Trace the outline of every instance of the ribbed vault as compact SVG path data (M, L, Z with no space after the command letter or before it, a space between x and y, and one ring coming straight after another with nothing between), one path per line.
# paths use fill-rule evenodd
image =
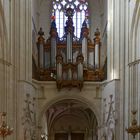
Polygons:
M72 131L78 132L77 131L83 132L88 131L90 134L90 130L91 131L95 133L97 132L97 120L94 114L94 112L83 103L79 101L72 99L67 99L58 102L53 105L46 111L46 115L48 128L48 134L51 134L55 132L65 131L69 131L70 127Z

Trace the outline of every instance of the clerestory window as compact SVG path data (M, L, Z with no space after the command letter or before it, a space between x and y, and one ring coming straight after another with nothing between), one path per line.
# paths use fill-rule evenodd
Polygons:
M70 6L75 12L73 18L73 24L75 28L74 34L79 38L80 38L81 27L83 22L88 15L88 2L85 0L54 0L53 3L53 9L52 14L55 16L57 29L59 37L61 38L64 34L64 29L67 18L65 15L65 9L69 8Z

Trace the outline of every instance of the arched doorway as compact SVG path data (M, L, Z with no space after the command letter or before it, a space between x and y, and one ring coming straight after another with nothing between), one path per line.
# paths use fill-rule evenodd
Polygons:
M80 101L73 99L65 99L55 103L48 108L44 114L44 118L42 120L42 124L41 137L50 140L97 140L98 138L98 123L96 117L94 113L87 105Z

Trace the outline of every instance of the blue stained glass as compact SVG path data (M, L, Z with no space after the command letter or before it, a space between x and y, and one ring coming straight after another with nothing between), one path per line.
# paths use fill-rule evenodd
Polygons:
M64 14L65 8L66 7L68 6L69 7L73 8L75 11L75 13L73 17L73 23L75 30L74 29L75 33L74 31L75 36L80 37L80 35L82 24L85 19L85 18L88 14L88 2L85 0L80 0L82 1L78 0L54 0L53 3L53 12L55 13L56 25L59 37L62 37L64 34L64 28L67 18ZM88 19L87 22L88 24Z

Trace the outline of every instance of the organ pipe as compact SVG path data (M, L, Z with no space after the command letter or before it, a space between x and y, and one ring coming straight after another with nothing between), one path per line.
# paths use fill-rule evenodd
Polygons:
M45 40L43 36L44 36L44 31L43 33L42 28L40 28L40 31L38 33L39 36L37 44L38 45L39 59L39 68L42 69L44 68L44 44L45 44L44 40Z

